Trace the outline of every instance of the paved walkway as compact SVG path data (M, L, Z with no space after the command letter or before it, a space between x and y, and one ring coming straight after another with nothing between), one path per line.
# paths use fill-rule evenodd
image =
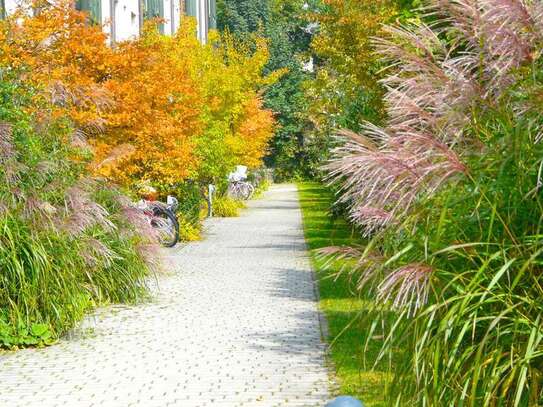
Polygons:
M0 357L0 407L69 406L153 407L176 406L184 407L201 406L323 406L328 393L328 380L311 273L301 229L301 218L295 186L281 185L272 188L262 200L254 201L240 218L213 220L207 224L208 236L204 241L167 251L167 262L172 265L172 275L159 277L156 296L152 303L133 307L115 307L100 311L86 321L83 328L55 346L46 349L26 350Z

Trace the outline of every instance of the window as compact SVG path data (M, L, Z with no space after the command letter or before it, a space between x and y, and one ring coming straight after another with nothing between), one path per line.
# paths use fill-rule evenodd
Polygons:
M89 19L93 25L94 24L101 25L102 23L101 0L76 0L76 10L87 11L89 14Z
M185 14L188 16L196 17L197 15L197 0L186 0L185 3Z
M145 0L145 19L164 18L164 0ZM159 27L159 31L164 34L164 24L160 22Z
M217 9L216 0L209 0L209 28L213 29L217 29Z

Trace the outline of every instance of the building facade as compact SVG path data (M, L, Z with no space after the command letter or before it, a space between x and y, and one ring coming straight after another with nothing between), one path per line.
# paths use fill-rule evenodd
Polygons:
M198 23L198 37L202 43L207 42L209 28L216 28L216 0L74 0L74 4L77 9L87 11L91 22L102 25L109 35L111 43L135 39L140 33L146 19L159 18L165 21L158 27L163 34L172 35L177 31L184 15L195 17ZM0 0L0 17L13 12L22 0Z

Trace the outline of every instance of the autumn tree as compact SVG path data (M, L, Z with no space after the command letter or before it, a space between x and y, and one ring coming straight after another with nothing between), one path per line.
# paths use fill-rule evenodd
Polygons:
M222 35L215 34L210 36L210 43L205 46L191 48L191 70L193 79L198 85L205 102L202 106L203 131L196 139L196 147L195 151L200 163L195 175L198 178L212 181L220 184L225 182L226 176L235 166L240 164L255 168L262 166L262 159L268 148L268 141L272 137L275 120L271 112L263 107L261 99L261 92L271 85L284 73L280 70L265 75L264 70L269 58L269 50L267 42L263 40L248 41L226 33Z
M198 85L191 76L190 70L191 56L190 49L192 38L186 30L174 37L160 36L155 24L151 22L146 27L140 39L119 44L115 50L111 63L111 74L104 87L113 98L113 107L103 115L105 122L105 131L94 138L92 143L96 148L95 170L128 186L143 180L163 189L186 178L198 164L193 152L195 138L202 130L201 114L203 101Z
M384 109L382 101L383 89L379 83L383 66L375 52L372 42L373 37L380 34L384 24L399 18L404 20L410 16L411 0L379 0L375 1L357 0L325 0L309 12L308 18L316 33L312 40L311 47L315 62L315 73L313 78L305 83L304 96L309 102L304 113L309 122L304 131L303 160L301 161L304 175L312 177L322 176L320 167L329 157L329 150L335 146L336 141L334 136L339 129L346 128L358 130L367 119L378 123L384 118Z
M324 7L312 15L312 19L319 26L319 30L312 43L312 49L318 61L318 66L316 78L309 88L308 93L315 101L312 106L312 116L318 126L326 125L333 116L332 126L358 129L363 120L379 120L383 114L383 107L381 101L382 89L378 83L382 66L380 60L374 53L374 48L371 39L380 33L384 24L392 21L404 13L408 13L409 6L406 1L390 0L362 1L324 0Z
M43 0L22 2L22 6L0 23L0 65L23 74L25 82L41 90L38 97L47 96L52 103L51 107L57 115L68 114L75 126L92 132L102 126L101 114L111 106L112 101L111 96L102 85L110 76L113 51L106 44L106 36L99 27L88 24L86 15L75 10L70 1L66 0L53 4ZM40 9L40 13L30 13L31 9Z

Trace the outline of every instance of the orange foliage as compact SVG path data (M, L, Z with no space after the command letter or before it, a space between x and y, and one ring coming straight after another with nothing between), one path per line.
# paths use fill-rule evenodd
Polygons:
M243 116L244 118L239 127L237 132L238 138L238 145L234 147L235 155L238 161L245 164L250 168L256 168L260 166L274 128L274 119L271 112L262 108L262 101L258 98L252 98L247 102Z
M47 91L50 95L54 112L60 115L68 113L76 125L82 127L100 125L99 115L111 105L110 96L100 84L109 76L110 68L108 63L111 59L112 51L106 44L107 37L98 27L89 25L85 14L75 10L71 2L66 0L52 6L44 0L36 0L29 2L5 20L0 23L0 65L9 67L21 73L22 78L32 86ZM38 9L42 11L33 16L29 9Z
M113 110L104 115L106 122L106 132L95 139L97 168L102 175L108 175L128 185L132 181L147 180L158 186L162 186L175 183L187 177L198 163L192 153L193 145L192 138L202 130L200 115L203 101L195 82L191 77L186 64L180 63L179 58L174 58L176 40L159 35L153 25L149 24L140 40L121 44L116 50L116 56L112 65L111 77L104 86L113 97L115 102ZM104 165L105 160L121 145L130 145L135 147L115 163Z

